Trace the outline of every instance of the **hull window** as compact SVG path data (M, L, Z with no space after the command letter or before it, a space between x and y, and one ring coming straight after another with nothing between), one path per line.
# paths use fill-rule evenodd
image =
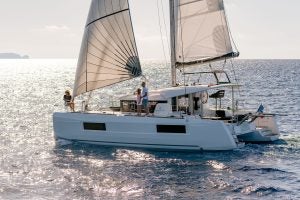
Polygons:
M186 127L183 125L157 125L157 132L160 133L186 133Z
M83 123L84 129L85 130L97 130L106 131L106 127L105 123Z

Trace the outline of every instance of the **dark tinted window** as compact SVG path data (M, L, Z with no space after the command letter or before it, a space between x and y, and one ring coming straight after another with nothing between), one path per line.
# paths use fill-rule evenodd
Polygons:
M186 127L183 125L157 125L157 132L162 133L186 133Z
M106 130L106 126L105 123L83 123L85 131L86 130L100 130L104 131Z

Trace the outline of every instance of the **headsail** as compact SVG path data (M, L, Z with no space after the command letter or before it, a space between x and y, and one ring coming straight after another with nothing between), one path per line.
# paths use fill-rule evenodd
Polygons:
M224 7L223 0L174 0L174 9L175 23L174 30L176 65L184 64L186 65L198 63L203 63L225 58L238 56L238 53L234 53L231 43Z
M78 63L73 95L76 96L86 92L90 91L116 83L136 77L141 75L141 68L138 56L133 30L130 14L128 0L92 0L83 38Z

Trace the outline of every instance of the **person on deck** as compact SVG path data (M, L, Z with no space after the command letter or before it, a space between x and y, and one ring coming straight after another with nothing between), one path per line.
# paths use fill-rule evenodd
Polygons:
M66 90L64 95L63 98L65 106L69 106L72 112L75 112L74 108L74 104L71 94L70 96L70 91L68 90Z
M148 102L148 94L149 96L148 92L148 88L146 87L146 83L144 82L143 81L141 85L142 87L142 96L141 94L142 99L142 103L144 110L145 108L146 115L150 114L149 113Z
M137 110L137 115L140 116L141 114L142 99L141 94L141 90L139 87L136 92L136 96Z

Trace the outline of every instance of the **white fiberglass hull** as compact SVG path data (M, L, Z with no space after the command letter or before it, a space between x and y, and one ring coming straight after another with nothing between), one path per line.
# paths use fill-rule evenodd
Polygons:
M207 120L203 120L199 118L190 117L182 118L170 118L144 117L117 115L101 114L78 113L54 113L53 117L54 131L56 138L64 139L86 143L97 144L107 146L119 146L158 149L173 150L232 150L239 146L228 127L221 121Z

